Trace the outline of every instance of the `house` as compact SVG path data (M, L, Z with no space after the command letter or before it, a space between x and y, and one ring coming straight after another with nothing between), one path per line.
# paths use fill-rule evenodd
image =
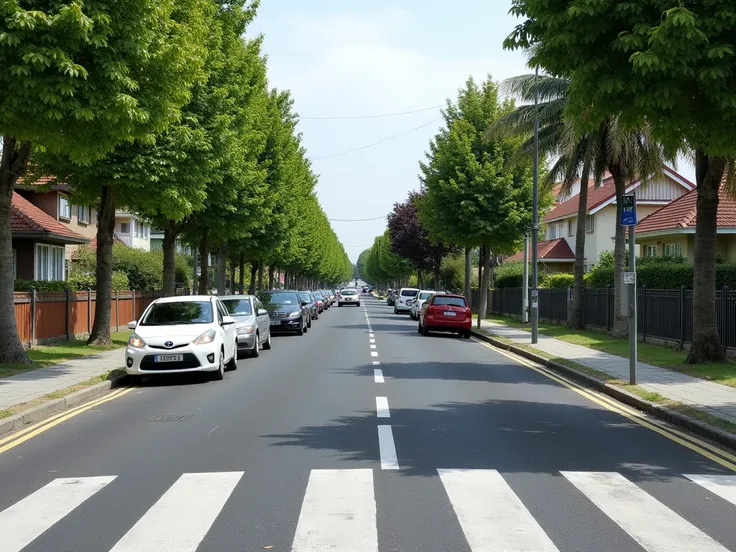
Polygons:
M588 191L587 212L584 223L586 234L584 266L587 272L595 265L601 253L613 250L617 220L615 189L613 179L610 175L601 182L601 186L596 188L592 182ZM662 175L645 180L637 179L626 188L627 193L634 193L637 197L637 218L641 220L680 197L695 189L695 185L670 168L665 166ZM578 193L571 197L558 203L543 219L546 226L546 241L563 239L574 253L577 225Z
M115 217L115 234L125 245L147 251L151 251L151 226L134 214L123 210L117 210Z
M13 266L13 274L16 279L51 281L62 281L66 279L66 271L67 247L72 246L76 247L89 241L85 236L72 230L18 193L13 191L11 206L11 219Z
M641 255L649 257L658 256L681 256L693 261L696 224L697 220L696 214L697 190L693 190L648 216L639 220L636 230L636 237ZM717 218L717 232L716 253L729 261L736 261L736 200L722 187L719 193L719 204Z
M150 251L160 251L163 249L164 231L154 228L152 228L150 232ZM176 252L188 255L192 255L192 248L188 245L177 239L175 243Z
M567 241L562 238L552 239L538 242L538 266L540 270L547 274L554 273L572 273L575 260L575 255ZM505 259L504 262L516 262L524 260L523 250ZM529 259L531 262L531 245L529 248Z

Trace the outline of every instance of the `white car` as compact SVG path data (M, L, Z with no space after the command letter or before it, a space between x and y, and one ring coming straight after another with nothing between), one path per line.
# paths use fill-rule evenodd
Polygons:
M143 375L200 372L210 373L212 379L222 380L226 369L234 369L237 365L237 334L235 320L217 297L207 296L185 296L158 299L151 303L138 321L129 322L128 327L135 331L130 337L125 352L126 371L131 375Z
M417 320L419 319L419 313L421 312L421 308L425 301L432 295L438 293L437 291L429 290L421 290L414 301L411 302L410 316L412 319Z
M411 311L411 304L420 292L420 290L416 288L401 288L396 297L396 301L394 307L394 314L397 314Z
M338 300L338 306L341 307L344 305L353 305L360 306L360 296L356 289L345 289L341 291L340 296Z

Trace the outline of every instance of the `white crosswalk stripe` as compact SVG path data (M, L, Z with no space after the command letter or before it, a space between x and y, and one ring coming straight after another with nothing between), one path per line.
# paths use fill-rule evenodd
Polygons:
M310 476L301 511L291 552L324 552L328 551L353 552L378 552L378 544L375 499L373 481L373 469L357 469L355 470L313 470Z
M159 500L113 548L111 552L194 552L219 514L227 500L242 476L244 472L217 472L215 473L191 473L182 475Z
M401 513L380 511L381 501L377 505L373 479L387 470L400 470L390 425L378 425L382 470L364 469L312 469L305 488L299 515L283 527L286 532L296 527L291 552L379 552L379 514L396 517ZM438 469L437 473L445 492L438 498L453 510L471 552L560 552L560 543L555 543L532 513L536 509L516 494L502 473L493 469ZM141 510L140 516L110 552L195 552L222 512L227 510L230 498L237 485L247 486L243 472L185 473L158 497L147 511ZM623 540L628 535L647 552L726 552L726 548L716 540L719 536L707 534L621 474L613 472L565 472L559 472L579 494L579 500L592 503L598 516L611 518ZM113 481L117 476L56 479L0 513L0 552L20 552L49 529L60 530L67 521L65 517ZM736 475L684 474L692 482L694 493L712 493L725 500L727 509L736 506ZM94 501L116 499L112 486ZM89 538L94 538L95 525L89 527ZM247 532L248 519L241 519ZM122 481L116 481L115 490L119 490ZM572 526L571 531L583 530Z
M81 504L114 480L115 476L105 477L65 478L57 479L0 513L0 551L5 552L18 552Z
M606 472L562 472L563 475L612 520L622 528L647 551L656 552L726 552L725 548L660 502L618 473Z
M470 547L473 552L554 552L558 550L497 470L464 470L440 469L438 472Z

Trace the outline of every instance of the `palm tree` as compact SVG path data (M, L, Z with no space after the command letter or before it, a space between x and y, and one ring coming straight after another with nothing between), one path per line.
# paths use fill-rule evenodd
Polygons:
M550 186L558 179L562 179L561 194L569 194L576 179L580 177L576 236L572 312L568 324L572 329L583 328L582 314L584 286L585 222L590 177L599 185L606 171L611 172L615 182L617 202L619 206L627 184L637 176L660 173L664 156L661 146L651 139L647 127L631 130L621 128L616 117L608 118L596 131L580 133L571 120L565 117L570 81L562 77L528 74L511 78L504 82L503 89L525 103L495 123L488 131L488 137L498 136L521 135L526 137L511 162L527 160L534 152L534 118L539 117L539 146L541 154L557 158L546 177L543 186ZM625 229L617 224L614 253L616 261L614 284L615 310L613 335L627 334L627 319L621 315L623 276L625 261ZM536 108L532 103L536 95L539 102Z

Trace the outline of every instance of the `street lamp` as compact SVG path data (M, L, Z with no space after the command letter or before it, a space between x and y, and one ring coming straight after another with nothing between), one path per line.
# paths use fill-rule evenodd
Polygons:
M539 96L538 81L539 71L538 66L535 69L535 81L534 81L535 93L534 147L533 172L532 224L532 248L532 264L531 317L531 343L535 345L538 341L538 269L538 237L539 229L538 196L539 150L539 116L538 112Z

